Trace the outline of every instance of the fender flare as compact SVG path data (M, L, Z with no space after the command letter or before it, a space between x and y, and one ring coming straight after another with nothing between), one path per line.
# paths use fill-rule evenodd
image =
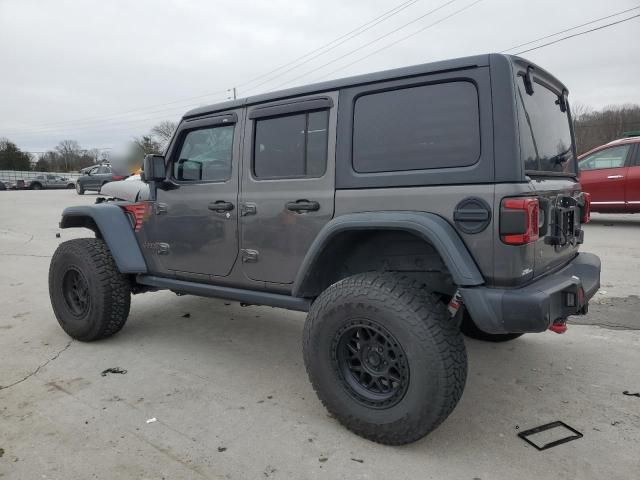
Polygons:
M142 254L131 224L126 215L118 205L101 203L94 205L67 207L63 212L59 226L63 229L68 228L83 227L92 229L103 238L111 253L120 272L130 274L147 273L147 267Z
M346 231L361 230L397 230L409 232L429 242L441 256L450 273L455 284L459 286L475 286L485 284L484 279L466 246L456 231L447 220L435 214L423 212L391 211L393 212L370 212L346 214L333 219L324 226L311 245L302 263L295 280L292 290L292 296L303 296L307 287L313 280L313 272L318 263L323 251L337 235Z

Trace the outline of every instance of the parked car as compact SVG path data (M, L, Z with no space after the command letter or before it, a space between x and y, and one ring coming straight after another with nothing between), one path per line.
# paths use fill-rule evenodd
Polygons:
M640 213L640 136L635 136L614 141L598 147L584 154L579 157L580 180L583 190L591 195L591 211L606 213Z
M143 181L117 182L106 187L114 198L131 198L65 208L59 228L83 227L93 229L96 238L78 238L61 243L52 258L48 278L52 308L64 332L81 342L103 339L121 331L129 315L131 295L160 289L308 312L301 346L309 379L322 402L337 420L354 432L376 442L398 445L412 442L431 432L450 415L464 392L468 361L462 334L492 342L510 341L528 332L565 332L569 315L583 315L600 284L600 259L580 251L590 207L578 181L567 88L547 71L522 58L493 53L352 77L198 108L183 115L166 156L150 155L144 159Z
M4 181L0 181L0 191L4 191L9 190L9 188L5 183Z
M73 189L75 185L73 180L62 176L50 174L43 175L38 175L33 179L25 181L25 187L32 190L51 189Z
M114 173L112 165L98 165L91 168L84 174L78 178L75 185L76 191L79 195L83 195L87 191L95 191L99 192L102 186L112 181L124 180L128 176L117 173Z

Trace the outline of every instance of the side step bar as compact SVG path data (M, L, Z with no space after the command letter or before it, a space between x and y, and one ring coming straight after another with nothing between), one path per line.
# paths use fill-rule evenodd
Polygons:
M278 294L213 285L148 275L138 275L136 279L138 283L160 289L167 289L178 293L225 299L257 305L262 305L275 307L298 311L308 312L311 303L309 299L287 295Z

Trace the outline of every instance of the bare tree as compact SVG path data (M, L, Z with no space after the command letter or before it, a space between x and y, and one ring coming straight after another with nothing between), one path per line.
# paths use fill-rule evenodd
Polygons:
M577 148L579 153L583 153L595 147L609 142L622 137L627 132L640 130L640 105L634 104L626 104L624 105L613 105L607 106L600 110L594 111L587 107L583 108L576 113L576 106L572 107L572 112L574 112L574 122Z
M136 148L142 157L147 154L161 154L162 150L162 145L157 141L150 135L144 135L140 137L135 137L133 140L133 144Z
M172 138L175 131L177 127L177 123L172 121L164 121L152 127L150 134L162 145L163 149L167 146Z
M72 169L77 160L81 155L81 149L80 145L77 141L73 140L62 140L55 148L55 150L59 156L60 163L64 170L64 171L68 171Z

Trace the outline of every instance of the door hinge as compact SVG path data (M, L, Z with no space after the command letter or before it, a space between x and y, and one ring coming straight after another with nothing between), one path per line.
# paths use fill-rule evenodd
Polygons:
M257 250L247 249L242 249L241 252L241 258L244 263L254 263L258 261L258 257L259 253Z
M248 203L242 203L240 206L240 214L241 216L254 215L257 213L257 209L256 204L251 202L246 202Z

